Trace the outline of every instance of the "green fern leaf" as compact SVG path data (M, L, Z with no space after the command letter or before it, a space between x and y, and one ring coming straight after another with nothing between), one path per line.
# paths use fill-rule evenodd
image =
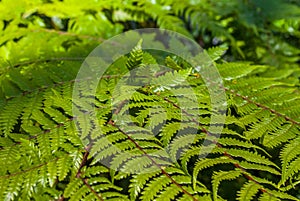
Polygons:
M258 192L261 187L260 185L254 182L250 181L243 185L243 186L238 195L238 200L243 201L251 201L253 198Z
M141 38L137 44L132 50L130 53L128 60L127 58L126 67L129 69L127 70L132 70L137 67L141 64L143 60L143 56L142 45L143 40Z
M232 180L240 176L241 176L241 171L237 169L236 170L226 171L215 172L212 178L213 180L212 179L213 196L213 200L216 201L218 200L218 198L217 194L218 188L221 182L225 180Z
M0 128L2 132L6 135L10 135L9 134L17 123L18 119L19 118L26 103L27 99L23 97L18 97L8 102L3 110L0 115Z

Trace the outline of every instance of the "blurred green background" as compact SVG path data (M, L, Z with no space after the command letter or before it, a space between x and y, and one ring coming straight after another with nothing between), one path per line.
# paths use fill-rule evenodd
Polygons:
M1 0L0 5L0 26L1 30L0 55L2 62L9 61L12 65L17 61L23 61L36 55L37 58L48 58L56 52L79 51L81 56L85 56L89 52L100 42L115 35L128 30L140 28L158 27L179 32L195 40L204 48L220 45L229 48L224 58L229 61L240 60L249 60L257 63L268 64L282 68L299 66L300 40L300 0L226 0L217 1L209 0L81 0ZM80 46L85 48L78 48Z

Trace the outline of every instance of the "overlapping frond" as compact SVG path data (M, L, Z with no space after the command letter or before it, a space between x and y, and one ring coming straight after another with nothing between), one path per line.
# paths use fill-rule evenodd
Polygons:
M231 200L227 193L228 190L239 200L281 200L299 200L296 193L299 186L299 131L300 127L299 90L295 77L290 74L273 78L269 72L271 67L241 62L216 64L225 84L219 88L227 93L227 108L225 122L221 118L225 111L216 111L212 106L212 102L207 86L199 73L183 62L180 63L169 55L161 61L167 68L156 65L145 65L158 63L149 52L142 51L140 43L132 52L116 61L119 67L114 74L105 74L98 80L93 80L88 76L75 81L76 73L80 66L81 61L55 60L22 64L13 70L7 69L6 76L1 77L1 97L5 97L1 103L0 126L0 159L0 195L2 200L49 200L53 199L88 200ZM207 51L216 62L223 54L224 48L215 48ZM75 82L77 91L73 91ZM74 99L74 93L80 97ZM92 90L96 82L97 88ZM127 69L132 70L126 74Z

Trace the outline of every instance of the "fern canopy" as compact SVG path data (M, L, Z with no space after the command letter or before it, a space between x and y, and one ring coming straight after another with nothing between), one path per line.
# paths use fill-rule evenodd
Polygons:
M299 8L293 3L280 2L281 8L269 1L271 7L282 14L274 16L269 7L258 1L248 1L245 5L235 1L214 2L206 1L177 1L173 0L159 1L126 1L126 5L120 1L83 1L79 7L78 1L18 1L18 4L7 0L1 0L0 5L1 17L0 78L0 200L8 200L146 200L206 200L218 201L225 200L300 200L300 148L300 108L299 73L297 41L299 24L295 16L299 16ZM202 72L197 70L182 57L169 53L163 53L143 48L144 41L136 41L128 54L118 55L108 69L102 70L107 63L96 59L86 60L86 56L101 42L128 29L152 25L173 30L197 39L211 31L210 38L221 37L224 45L208 48L203 53L211 58L211 63L219 72L223 80L207 80ZM282 29L282 33L264 33L256 43L268 36L286 48L286 55L276 52L269 57L267 44L260 44L250 53L245 52L248 46L243 46L240 37L232 28L235 14L241 19L239 26L256 33L262 33L267 23L272 22L274 30ZM207 83L215 83L227 98L224 110L216 109ZM254 8L261 8L255 11L264 13L263 26L254 26L263 19L249 15ZM294 31L290 31L282 21L287 9L294 14L286 21ZM83 72L81 79L77 77L81 65L88 63L90 68ZM287 44L280 36L288 33L292 35L292 44ZM260 64L237 60L242 57L254 59ZM223 55L225 51L231 52L235 59L230 62L225 61L230 55ZM165 44L157 40L157 46L176 46L172 42ZM94 67L101 70L90 75ZM270 57L277 59L272 63ZM232 5L235 11L225 3Z

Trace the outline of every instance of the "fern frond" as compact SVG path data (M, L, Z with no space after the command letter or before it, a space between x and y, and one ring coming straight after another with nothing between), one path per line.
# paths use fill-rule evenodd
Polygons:
M213 179L212 182L213 196L213 200L217 201L218 199L217 193L218 189L218 187L222 181L227 180L231 180L235 179L240 176L241 176L241 171L237 169L236 170L232 170L227 172L218 172L214 173L213 177L211 178Z
M238 200L243 201L251 201L254 196L258 193L261 187L260 185L254 182L250 181L243 185L243 186L238 195Z
M12 130L17 123L18 119L20 116L23 110L24 104L27 100L27 98L25 97L19 97L8 102L4 108L0 115L0 129L7 137Z

